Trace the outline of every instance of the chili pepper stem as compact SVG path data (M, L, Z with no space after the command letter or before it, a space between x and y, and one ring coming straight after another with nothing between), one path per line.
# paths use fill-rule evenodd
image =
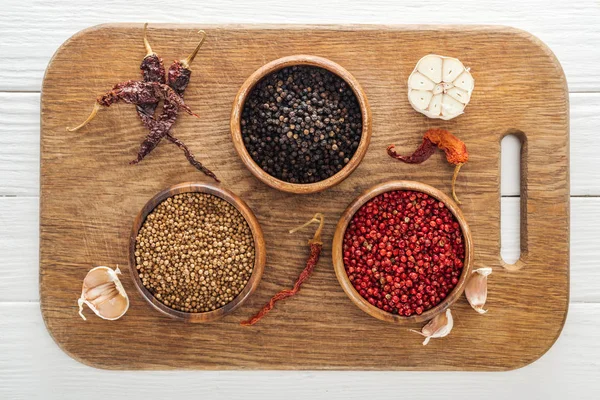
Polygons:
M71 128L67 127L67 131L72 132L78 131L80 129L87 125L90 121L94 119L99 110L100 110L101 106L98 102L96 102L92 111L85 121L76 127L75 128Z
M463 164L464 163L458 163L455 168L452 179L452 195L454 199L458 204L462 204L460 200L458 198L455 191L455 185L458 174Z
M155 54L152 49L147 38L147 29L148 23L146 23L144 24L143 33L143 38L144 46L147 52L146 57L151 55Z
M198 31L202 36L202 37L200 41L192 53L185 59L181 61L181 63L182 67L186 69L190 69L190 66L197 54L204 42L207 36L206 32L202 30Z
M321 213L316 213L311 220L302 225L288 231L290 234L294 233L308 226L314 222L318 222L319 226L313 238L307 242L310 244L322 244L321 235L324 225L324 215Z

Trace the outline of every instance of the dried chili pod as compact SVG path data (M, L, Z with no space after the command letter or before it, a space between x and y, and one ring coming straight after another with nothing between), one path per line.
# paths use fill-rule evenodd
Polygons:
M165 76L165 69L162 58L161 58L153 51L147 38L147 27L148 23L145 23L143 30L143 38L144 46L146 50L146 54L140 66L143 81L148 82L166 83Z
M458 174L462 165L468 161L468 152L465 143L463 142L447 130L432 128L427 131L424 136L421 144L413 154L409 156L404 156L397 153L393 144L388 146L387 151L388 155L403 162L419 164L427 160L434 152L436 147L444 150L447 161L451 164L455 165L452 181L452 196L457 203L462 204L455 193L455 185Z
M214 173L203 165L202 163L197 160L193 154L189 149L182 141L174 137L171 133L167 133L166 138L181 149L191 165L213 179L217 182L221 182Z
M169 132L171 124L169 120L165 121L160 120L148 123L150 131L140 146L136 159L132 160L129 164L137 164L159 144L160 140L164 137L181 149L191 165L213 179L217 182L221 182L214 173L197 160L187 146L180 140L175 137ZM166 102L163 108L163 114L170 115L173 120L177 117L176 107L166 107Z
M387 149L388 154L392 157L399 160L409 164L419 164L429 159L431 155L435 152L436 147L429 139L425 138L421 144L412 154L408 156L404 156L396 153L394 144L389 145Z
M166 83L178 94L182 97L190 81L191 75L191 64L195 58L206 39L206 32L202 30L197 32L201 34L201 38L195 49L191 52L189 56L182 60L175 60L168 70L165 81L165 70L162 59L154 53L148 41L146 32L148 23L144 24L144 45L147 53L142 62L140 68L142 72L142 77L145 82L153 82ZM145 113L151 115L154 113Z
M324 215L317 212L311 220L301 226L291 230L288 232L293 233L315 222L320 223L313 238L308 241L310 248L310 254L307 260L305 268L299 276L292 289L282 290L274 296L271 299L258 313L248 320L241 322L241 325L248 326L255 324L271 310L272 310L276 302L293 296L298 293L303 283L309 278L318 262L322 248L322 242L321 235L324 224Z
M107 107L121 101L127 103L138 105L157 103L161 100L168 104L172 104L174 107L181 108L191 115L198 117L184 102L182 98L171 88L167 85L156 82L127 81L116 85L112 90L98 97L93 109L91 113L86 120L75 128L67 128L68 131L74 132L86 126L97 114L101 107Z
M206 39L206 32L200 30L198 32L202 37L194 50L190 54L190 55L183 60L175 60L167 72L167 84L171 87L181 96L182 96L190 81L191 75L191 65Z
M153 51L147 38L147 24L145 24L143 38L146 54L140 65L143 81L129 81L116 84L111 91L98 98L96 103L89 117L81 124L74 128L66 128L70 131L79 130L92 120L102 106L107 107L119 101L136 104L138 116L150 131L140 146L136 159L131 164L138 163L157 146L164 136L181 149L188 160L194 167L219 182L215 175L198 161L186 145L171 134L170 130L177 118L180 107L195 116L183 101L183 94L189 82L191 74L190 65L197 54L207 35L201 30L202 38L194 50L185 60L175 61L169 70L168 78L165 78L165 71L162 59ZM164 101L162 113L156 119L154 115L160 100Z
M191 165L216 181L220 182L214 173L197 160L185 143L169 133L178 116L178 108L166 103L163 106L162 112L158 119L154 118L154 112L158 103L152 105L143 105L137 106L138 114L144 124L150 131L140 146L137 156L130 164L137 164L156 147L164 136L183 151ZM193 61L206 38L206 32L200 31L202 37L195 49L185 60L176 60L169 69L166 82L176 93L182 97L191 77L190 65ZM146 24L144 28L144 44L147 51L147 55L142 62L141 68L144 81L155 81L159 79L165 82L164 69L161 58L151 57L153 53L146 35ZM161 70L156 67L157 62L160 66ZM149 59L155 62L145 62Z
M140 68L142 76L142 80L146 82L151 82L166 83L165 76L165 70L162 58L161 58L153 51L147 38L147 29L148 23L145 23L143 30L143 38L144 46L146 50L146 54L141 63ZM142 114L150 116L153 116L158 105L158 103L153 103L149 104L137 105L138 114Z

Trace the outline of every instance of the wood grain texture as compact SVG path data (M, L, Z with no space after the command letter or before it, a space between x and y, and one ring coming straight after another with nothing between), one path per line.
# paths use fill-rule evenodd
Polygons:
M303 0L290 7L289 3L276 0L256 0L252 1L224 0L209 2L187 2L163 0L147 0L142 3L134 1L105 0L101 2L64 0L49 2L41 0L22 1L18 0L3 0L3 11L0 15L0 54L4 55L0 60L0 90L39 91L42 83L43 72L54 51L73 34L92 25L108 22L160 22L205 24L234 23L288 23L339 24L356 23L379 24L498 24L518 27L536 35L554 50L565 69L571 91L600 91L600 54L596 45L600 32L600 8L597 0L529 0L516 2L503 0L468 1L442 0L426 3L391 0ZM35 9L35 18L31 17Z
M109 108L78 135L67 135L65 127L85 116L97 95L119 81L136 78L142 53L141 26L122 25L88 30L74 37L56 54L45 77L42 99L41 263L40 280L42 314L53 337L68 354L85 363L104 368L201 369L417 369L504 370L526 365L539 357L555 342L567 315L569 271L568 102L565 79L555 58L539 41L520 31L492 27L398 28L364 27L312 28L295 26L281 32L281 27L203 27L209 35L185 99L202 119L179 118L175 131L230 188L247 201L263 226L270 260L260 287L244 308L218 322L199 326L178 324L152 311L140 298L132 295L129 313L115 324L96 319L83 322L69 303L87 270L94 265L127 265L127 233L133 217L149 197L173 183L202 178L173 147L163 144L138 167L127 165L144 133L131 106ZM405 81L420 56L431 51L454 55L471 67L477 83L467 114L443 125L465 140L473 157L462 169L458 187L475 242L475 266L494 267L489 296L490 313L482 317L472 311L464 299L453 308L456 320L453 335L422 348L417 336L391 325L371 319L346 299L332 272L328 242L314 275L296 300L282 304L255 328L240 327L237 322L256 311L277 289L289 285L301 269L306 255L303 237L285 235L286 230L318 211L328 212L324 237L331 237L334 225L346 204L366 187L391 177L419 180L449 192L451 168L440 155L423 166L401 166L388 160L384 148L392 141L401 149L413 149L419 142L425 128L443 126L413 112L405 98ZM347 68L365 88L373 111L373 138L365 159L350 178L326 192L302 197L278 192L258 183L243 166L227 138L231 103L244 78L265 62L285 55L308 52L329 58ZM524 268L517 272L503 271L499 253L499 139L511 129L521 129L527 139L524 187L526 226L522 228ZM151 34L154 49L166 59L178 58L198 26L155 26ZM111 339L111 354L105 352L107 337ZM131 281L123 280L126 288L133 294ZM172 43L180 43L174 53Z
M58 348L47 333L42 321L38 303L0 303L0 352L0 395L9 400L53 399L104 400L117 397L133 400L145 400L149 398L176 398L182 400L238 399L242 398L266 400L349 399L363 400L371 397L397 399L401 388L403 398L425 399L440 396L440 388L444 388L444 398L460 400L505 400L510 398L525 399L571 399L575 393L578 400L596 400L600 391L600 380L595 379L600 371L598 356L600 352L600 304L570 304L566 326L558 341L539 361L520 370L494 374L445 372L321 371L118 371L96 370L73 360ZM106 355L110 356L113 350L108 346Z
M0 302L15 301L39 301L39 198L32 198L0 197L0 247L0 277Z
M0 93L0 121L0 167L3 173L0 174L0 196L39 196L39 149L40 145L39 106L40 95L36 93ZM600 121L600 93L571 93L570 97L571 145L570 143L571 196L600 196L600 153L595 149L600 148L600 136L597 132ZM520 192L520 180L503 179L501 190L502 196L517 196ZM512 152L508 155L505 154L507 164L517 164L519 160L518 154ZM509 175L514 176L513 171L502 170Z
M39 129L39 94L27 94L11 95L4 93L0 93L0 195L8 195L12 196L21 195L39 195L39 146L40 142Z
M34 197L20 198L0 198L0 226L4 227L0 232L0 269L0 302L39 302L39 259L38 255L39 243L39 199ZM597 261L600 257L600 250L597 239L600 235L600 216L597 212L600 207L600 199L587 197L571 198L571 245L570 298L572 303L600 303L600 292L597 287L600 280L600 272ZM519 253L514 251L519 243L517 236L520 232L518 225L518 215L520 211L520 198L504 197L501 201L501 221L512 221L507 228L502 230L501 237L502 246L507 245L512 251L507 254L508 258L518 258Z
M600 194L600 154L598 150L600 147L600 135L598 134L600 125L600 94L582 93L583 94L572 95L573 101L571 104L571 119L572 123L576 124L577 136L572 136L571 145L571 154L570 161L572 172L572 190L576 195L591 196L596 196Z

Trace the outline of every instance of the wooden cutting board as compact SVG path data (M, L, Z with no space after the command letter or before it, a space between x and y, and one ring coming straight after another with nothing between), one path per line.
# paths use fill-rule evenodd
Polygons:
M119 24L94 27L75 35L59 49L49 65L43 83L41 125L40 291L42 314L51 336L66 353L85 364L108 369L335 369L386 370L505 370L521 367L537 359L549 349L562 331L569 302L569 110L566 80L558 61L546 46L526 32L504 27L428 26L230 26L152 25L149 30L151 45L167 62L185 57L194 47L201 27L209 36L196 61L186 101L202 118L180 115L173 132L190 146L194 153L252 208L263 227L268 251L266 269L260 286L248 303L221 321L207 324L188 324L169 319L152 309L137 293L128 274L128 237L135 214L156 192L182 181L207 181L206 177L192 168L177 148L164 142L138 166L128 165L146 132L130 104L117 105L101 111L95 121L77 134L64 129L79 123L91 110L95 97L121 81L138 78L140 62L144 55L141 24ZM460 173L457 190L463 202L462 209L472 229L475 248L475 267L494 267L489 282L488 314L480 315L472 311L463 297L453 308L455 324L451 335L422 347L421 337L403 328L374 319L357 308L344 294L333 272L330 240L341 212L360 192L379 182L398 178L422 181L449 193L452 168L439 153L423 165L406 165L389 159L384 150L392 142L408 153L419 144L423 133L429 127L446 127L466 142L471 157ZM332 190L312 195L295 195L278 192L257 181L246 169L232 147L229 129L230 107L239 87L252 72L273 58L302 53L327 57L348 69L365 88L373 114L373 134L370 147L360 167L346 180ZM406 80L418 60L427 53L455 56L469 66L476 81L474 94L465 114L449 122L428 119L412 109L407 100ZM521 259L516 266L505 266L500 256L500 138L511 132L522 138ZM88 322L78 316L76 303L86 271L96 265L119 266L132 304L127 314L118 321L102 321L87 310ZM307 257L306 241L313 233L288 235L286 230L308 219L316 210L326 213L325 249L314 274L298 296L281 304L263 321L251 328L240 326L238 322L250 316L276 292L293 284Z

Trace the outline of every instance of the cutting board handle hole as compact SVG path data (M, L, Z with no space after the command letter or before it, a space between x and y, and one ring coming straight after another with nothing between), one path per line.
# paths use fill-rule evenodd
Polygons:
M523 223L525 214L523 212L525 206L526 196L523 196L524 191L522 175L525 163L526 136L522 131L510 130L505 133L501 140L501 239L500 254L505 268L513 270L522 268L522 256L524 248L524 238L526 238L526 224Z

